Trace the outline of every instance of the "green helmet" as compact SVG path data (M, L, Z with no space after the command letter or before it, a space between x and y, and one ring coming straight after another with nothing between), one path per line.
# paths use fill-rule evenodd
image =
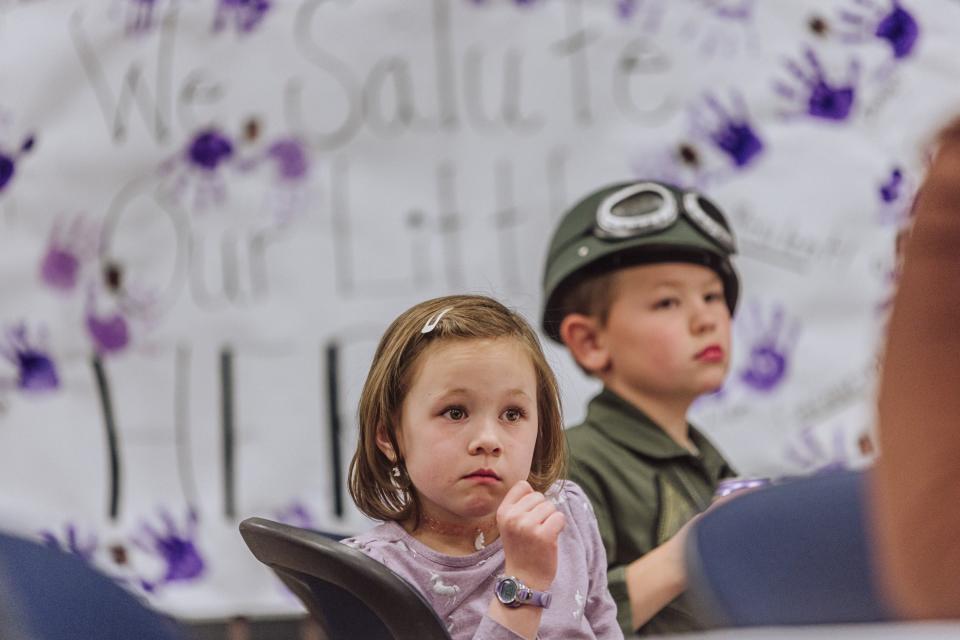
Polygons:
M704 265L716 271L723 283L726 302L732 316L735 309L739 292L739 278L729 258L736 252L735 238L721 210L702 194L661 182L642 181L611 185L595 191L578 202L564 215L551 240L544 270L542 326L547 336L559 342L559 327L566 313L558 304L559 293L584 278L615 269L641 264L680 261Z

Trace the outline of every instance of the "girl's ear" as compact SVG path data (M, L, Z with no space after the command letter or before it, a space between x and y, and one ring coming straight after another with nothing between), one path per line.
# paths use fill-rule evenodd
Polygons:
M562 320L559 333L563 342L567 347L578 364L591 374L598 374L604 372L610 365L610 354L602 335L602 328L597 318L577 313L570 313Z
M377 427L376 434L376 443L378 448L387 458L391 463L395 463L397 461L398 457L390 440L387 434L386 428L382 425Z

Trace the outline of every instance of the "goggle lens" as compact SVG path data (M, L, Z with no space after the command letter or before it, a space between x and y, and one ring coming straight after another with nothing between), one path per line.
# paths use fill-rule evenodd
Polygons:
M601 202L596 215L595 236L611 238L626 238L647 235L671 227L682 214L702 233L730 253L736 252L735 240L729 229L721 222L722 214L709 200L695 192L687 192L680 196L660 184L652 183L638 183L614 192Z
M664 205L663 197L658 193L650 191L644 191L617 203L611 207L611 214L618 217L627 218L638 216L645 216L661 210Z

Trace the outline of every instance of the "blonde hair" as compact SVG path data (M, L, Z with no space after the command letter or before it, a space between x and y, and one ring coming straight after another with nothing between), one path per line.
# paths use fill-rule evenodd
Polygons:
M410 388L418 360L428 345L442 341L512 338L525 348L535 369L537 380L538 433L528 480L537 491L544 491L566 473L566 451L559 391L556 379L544 355L537 334L520 315L490 297L473 295L457 295L437 298L417 304L397 317L383 335L374 356L361 396L358 408L359 440L349 468L349 491L358 508L367 515L377 520L412 521L417 527L420 517L420 505L406 475L396 434L399 424L403 402ZM377 430L383 430L398 457L393 462L377 447ZM424 326L445 311L431 332L423 333ZM402 478L392 476L394 466L401 470Z

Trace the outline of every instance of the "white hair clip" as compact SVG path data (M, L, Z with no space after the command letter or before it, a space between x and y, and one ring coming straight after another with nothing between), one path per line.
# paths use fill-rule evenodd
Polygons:
M421 331L422 334L426 334L430 332L435 329L444 315L454 307L447 307L433 316L428 319Z

